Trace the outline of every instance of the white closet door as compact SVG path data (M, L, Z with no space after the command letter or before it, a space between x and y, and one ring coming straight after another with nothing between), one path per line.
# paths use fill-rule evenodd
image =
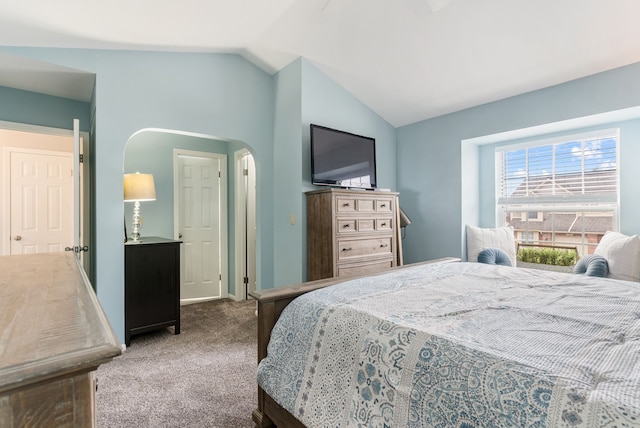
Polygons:
M222 159L218 157L200 157L179 155L178 160L179 174L178 193L179 203L179 227L183 249L183 282L181 288L181 300L200 300L218 298L222 297L221 249L221 169Z

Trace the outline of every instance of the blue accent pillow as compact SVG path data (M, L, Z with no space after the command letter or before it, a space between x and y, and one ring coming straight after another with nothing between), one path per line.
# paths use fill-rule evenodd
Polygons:
M510 258L505 251L497 248L488 248L481 251L478 255L478 262L481 263L499 265L508 266L512 266Z
M603 256L595 254L591 254L585 256L581 258L575 266L573 273L578 274L584 274L589 276L602 277L607 277L609 272L607 260Z

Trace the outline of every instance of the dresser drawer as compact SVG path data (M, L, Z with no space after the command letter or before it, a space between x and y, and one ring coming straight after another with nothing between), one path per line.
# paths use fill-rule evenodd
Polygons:
M375 216L370 218L338 218L336 225L337 229L336 230L337 234L351 234L357 232L363 233L378 232L387 232L392 230L392 219L389 217L376 218Z
M392 213L392 208L393 200L388 198L380 198L380 199L369 197L360 197L336 196L336 211L339 213L372 213L376 212L385 213Z
M352 218L350 219L337 219L337 233L340 234L350 233L354 233L358 231L357 223L357 219Z
M394 263L392 259L385 259L381 260L377 260L369 262L363 262L348 264L339 264L337 267L337 276L343 277L354 276L360 276L367 275L386 270L394 266Z
M392 236L387 237L360 239L341 239L338 243L338 252L337 257L339 261L341 261L368 256L379 256L392 254Z
M391 199L377 199L375 202L375 208L376 212L386 212L391 213L392 211L392 203L393 203Z
M361 232L371 232L375 231L375 227L376 219L372 218L362 218L358 220L358 231Z
M392 218L390 217L386 217L384 218L379 218L375 220L375 230L378 231L388 231L392 230Z
M365 213L374 212L375 210L376 202L374 199L368 198L357 198L357 211L360 213Z
M346 197L336 197L336 204L335 208L338 213L356 213L356 198Z

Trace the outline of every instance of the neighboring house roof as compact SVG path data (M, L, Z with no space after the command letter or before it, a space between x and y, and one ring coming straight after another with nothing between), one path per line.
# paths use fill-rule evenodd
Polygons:
M555 191L553 187L554 177L550 174L529 177L528 181L523 181L512 193L511 197L527 197L561 195L570 195L582 192L582 180L591 193L608 192L615 191L617 183L617 174L615 169L589 171L582 173L555 174ZM550 212L544 212L542 221L534 220L522 220L518 217L508 219L509 223L517 230L525 230L542 232L571 233L579 233L583 230L588 233L601 233L612 228L612 215L587 215L581 216L576 213L556 213L552 216Z
M584 179L585 188L588 188L590 193L611 192L615 191L617 182L617 174L615 169L600 170L586 171L583 176L580 172L575 173L555 174L555 195L570 195L582 190L581 182ZM514 191L510 196L515 197L544 196L549 196L554 194L553 181L554 177L550 174L545 175L531 176L522 182Z
M551 213L544 212L543 215L543 221L532 220L526 221L519 218L514 218L508 219L508 223L516 230L524 231L525 230L541 232L550 232L553 230L557 233L581 233L584 226L584 231L588 233L599 233L603 234L605 230L611 230L612 226L612 216L595 216L587 215L580 218L576 213L556 213L552 217Z

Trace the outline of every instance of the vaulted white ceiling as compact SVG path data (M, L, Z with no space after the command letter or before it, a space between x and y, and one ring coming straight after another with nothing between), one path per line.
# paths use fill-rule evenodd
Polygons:
M111 0L107 1L67 0L22 0L0 2L0 46L24 46L238 53L270 73L277 72L297 57L304 57L392 124L399 126L541 88L640 61L640 0L267 0ZM37 73L25 74L24 70L34 68L34 64L19 64L0 54L0 85L49 93L37 85ZM57 69L57 79L73 76L74 71ZM58 96L81 97L58 86Z

